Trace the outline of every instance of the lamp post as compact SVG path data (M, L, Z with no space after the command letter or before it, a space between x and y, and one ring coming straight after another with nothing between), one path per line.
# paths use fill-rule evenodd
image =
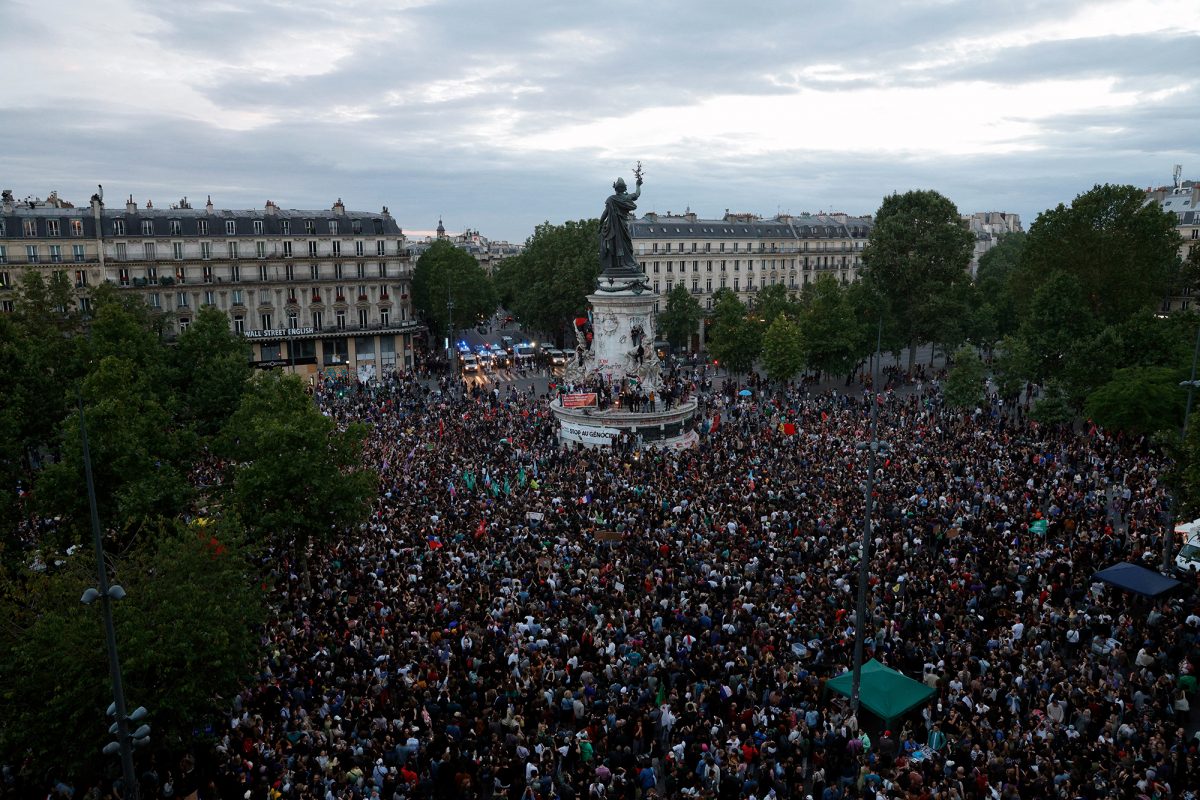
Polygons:
M133 763L132 751L135 735L129 732L129 723L145 718L145 708L139 708L135 715L127 715L112 612L112 603L125 597L127 593L118 585L109 585L105 563L82 396L79 396L79 413L84 467L99 588L88 588L80 600L89 605L99 599L105 632L109 668L113 689L114 702L109 709L109 714L117 718L111 730L119 739L103 748L107 755L119 750L125 787L124 798L137 800L138 792ZM149 726L143 726L135 733L141 741L149 734Z
M851 698L852 713L858 714L860 703L861 677L866 621L866 598L872 530L873 495L876 458L880 445L877 432L879 397L879 388L873 371L872 377L870 430L871 438L866 447L868 451L868 465L864 496L865 504L863 530L860 554L855 624L855 638ZM881 347L882 321L880 317L877 333L876 365Z
M1200 328L1198 328L1189 380L1180 382L1180 386L1188 389L1185 411L1180 437L1181 449L1186 446L1186 438L1190 414L1193 402L1194 391L1200 384L1196 377L1197 369L1197 361L1200 356ZM1172 493L1169 503L1169 509L1163 547L1161 566L1160 571L1164 573L1170 572L1171 557L1174 544L1175 510L1177 503L1176 497L1178 489Z
M451 293L450 275L447 270L447 339L448 377L449 383L448 388L455 383L455 357L456 349L453 340L453 335L452 316L454 305Z

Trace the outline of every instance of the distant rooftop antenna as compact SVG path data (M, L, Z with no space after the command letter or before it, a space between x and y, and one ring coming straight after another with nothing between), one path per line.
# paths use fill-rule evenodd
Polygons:
M1173 184L1176 189L1181 187L1182 164L1175 164L1173 170Z

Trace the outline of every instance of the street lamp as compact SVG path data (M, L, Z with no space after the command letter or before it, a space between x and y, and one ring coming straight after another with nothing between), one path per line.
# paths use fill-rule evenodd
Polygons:
M144 725L130 734L129 723L139 721L146 716L146 710L141 707L131 715L127 714L112 612L112 602L124 599L127 594L120 585L109 585L105 563L82 396L79 396L79 413L86 487L88 496L93 542L97 565L98 588L89 587L80 599L86 606L100 600L114 701L107 712L116 719L109 731L118 735L118 740L105 746L104 754L120 753L126 790L122 795L131 800L137 800L138 792L132 757L132 747L135 741L144 742L149 733L149 726Z
M448 377L449 383L447 389L451 391L450 387L455 381L455 354L456 350L453 340L453 335L452 316L454 305L451 293L450 276L447 271L447 339Z

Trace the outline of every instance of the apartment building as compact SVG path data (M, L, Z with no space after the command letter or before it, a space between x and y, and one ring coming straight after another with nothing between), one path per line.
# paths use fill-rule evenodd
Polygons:
M720 219L704 219L689 211L681 215L649 213L631 223L631 235L637 257L654 291L665 294L681 283L707 308L712 308L712 294L723 287L733 290L744 301L752 304L756 293L770 284L781 284L796 292L822 275L830 275L846 284L856 279L872 224L871 218L836 214L779 215L768 220L749 213L727 213Z
M1177 221L1176 228L1183 240L1180 249L1180 257L1185 260L1189 258L1192 250L1200 246L1200 181L1181 180L1182 167L1176 164L1171 185L1146 190L1146 201L1158 204L1165 210L1175 214ZM1176 310L1190 309L1195 310L1197 300L1190 287L1183 287L1182 293L1164 300L1161 311L1165 313Z
M380 213L348 211L340 199L328 210L283 209L269 200L261 210L217 209L210 199L203 207L193 208L186 198L167 208L137 205L131 196L122 208L107 208L98 192L86 207L78 208L52 194L49 198L16 201L8 190L0 200L0 311L12 311L21 270L65 271L74 284L79 311L89 312L91 290L104 281L140 295L151 308L167 316L169 331L184 331L202 306L215 306L228 314L231 327L251 343L254 362L262 367L285 366L305 375L320 371L351 372L364 378L413 365L413 336L423 328L413 317L410 300L411 256L405 235L385 206Z

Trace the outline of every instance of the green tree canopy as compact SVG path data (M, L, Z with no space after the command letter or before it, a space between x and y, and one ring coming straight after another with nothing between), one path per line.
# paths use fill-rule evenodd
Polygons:
M1015 332L1018 324L1017 305L1012 293L1011 280L1019 267L1027 236L1023 231L1001 235L996 245L981 256L975 278L976 296L982 306L991 308L995 324L995 337L1000 338Z
M754 311L765 327L769 328L779 315L786 314L794 320L799 319L802 308L783 283L772 283L760 290L755 297Z
M573 319L587 312L587 295L595 291L600 270L599 257L599 219L588 219L555 224L545 222L538 225L520 255L504 260L498 268L496 279L503 302L527 327L550 335L561 345L570 331Z
M228 506L243 522L252 542L275 542L287 547L295 543L302 564L309 541L324 541L333 531L359 524L367 519L378 476L362 465L362 448L367 429L361 425L352 425L343 432L317 408L298 376L272 372L256 374L223 433L221 448L233 464Z
M790 381L804 368L804 347L800 326L787 315L777 314L763 335L761 360L767 375L771 380L782 382Z
M713 296L712 322L708 335L708 348L712 355L727 369L736 374L746 373L752 368L761 351L761 326L757 319L750 317L746 307L732 290L721 288Z
M908 348L911 368L916 345L936 340L945 321L930 303L969 279L967 272L973 249L973 239L961 222L957 209L951 201L934 191L911 191L902 195L894 194L884 198L863 255L863 277L886 301L891 311L898 337Z
M466 251L443 239L434 242L419 258L413 272L412 289L412 306L426 322L434 338L442 336L447 328L448 314L447 301L452 300L454 305L452 322L458 328L470 327L493 314L497 307L497 296L492 281L476 260Z
M184 416L202 435L211 436L219 432L236 409L252 371L249 365L250 349L244 339L230 330L226 314L214 306L206 306L200 310L191 324L180 336L174 354L176 384L180 390Z
M808 366L824 373L847 375L861 359L861 351L865 340L863 326L851 303L847 287L827 274L805 287L802 297L803 311L800 322L801 337L805 348L805 360Z
M679 283L666 295L664 308L657 318L657 334L677 348L683 348L689 345L692 335L697 332L700 322L703 317L703 311L698 301L683 284Z
M129 594L113 608L126 692L132 707L147 707L154 746L177 753L191 746L194 728L227 712L224 702L252 671L259 652L258 627L264 619L264 598L233 526L201 528L169 525L154 536L141 538L132 551L115 561L114 578ZM99 605L84 606L78 601L86 588L96 585L95 564L90 547L69 560L65 568L51 576L27 580L20 598L0 597L0 616L8 623L0 627L0 721L0 762L19 764L27 754L34 754L40 772L79 776L100 774L112 761L100 751L110 739L105 711L112 699Z
M1012 276L1013 296L1021 303L1037 295L1038 290L1061 274L1070 275L1078 285L1077 296L1063 299L1062 314L1084 314L1105 324L1118 323L1142 308L1157 308L1178 274L1180 240L1175 216L1154 203L1145 203L1144 191L1135 187L1105 184L1078 196L1070 206L1059 205L1040 214L1030 230L1017 272Z
M1163 431L1177 431L1182 419L1185 394L1178 386L1182 376L1179 370L1163 367L1131 367L1116 370L1109 381L1088 396L1084 411L1094 422L1108 430L1124 432L1135 436Z
M961 409L974 409L984 402L984 390L985 368L975 349L970 346L962 346L953 354L953 364L947 376L943 389L943 396L948 406Z

